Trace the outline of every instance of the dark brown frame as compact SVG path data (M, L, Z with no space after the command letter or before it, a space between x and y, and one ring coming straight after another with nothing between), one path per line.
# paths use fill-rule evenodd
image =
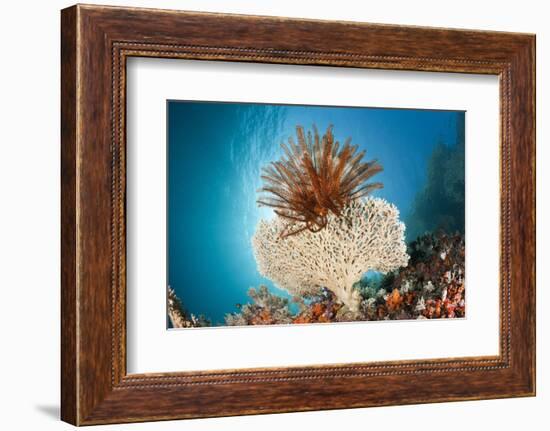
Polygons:
M62 327L61 415L63 420L77 425L328 409L535 395L535 35L321 21L78 5L62 11L61 45L62 49L62 151ZM125 66L128 56L138 56L193 59L492 74L500 76L501 136L501 211L500 352L499 356L282 368L127 375L125 356Z

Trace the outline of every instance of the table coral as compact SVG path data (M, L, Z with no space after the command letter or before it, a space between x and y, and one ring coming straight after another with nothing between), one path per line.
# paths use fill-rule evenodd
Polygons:
M362 296L353 286L366 271L373 270L385 273L407 265L408 259L404 237L405 226L399 219L399 211L395 206L382 199L369 197L363 200L352 201L343 210L340 216L329 214L325 229L318 232L305 231L282 239L281 234L286 228L286 221L280 215L269 221L264 220L260 221L252 240L254 254L261 274L270 279L280 287L297 296L315 295L324 287L333 292L338 300L353 312L358 312Z

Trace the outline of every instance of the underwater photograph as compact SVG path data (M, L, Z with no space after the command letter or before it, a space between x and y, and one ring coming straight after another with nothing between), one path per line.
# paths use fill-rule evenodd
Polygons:
M465 318L465 111L245 103L168 100L167 109L167 329L261 325L282 325L395 320Z

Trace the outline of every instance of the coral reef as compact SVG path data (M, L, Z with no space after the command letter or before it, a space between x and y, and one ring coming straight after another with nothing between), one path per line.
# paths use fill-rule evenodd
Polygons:
M449 235L440 232L439 234L427 234L419 238L409 246L409 252L411 259L408 266L392 273L383 278L378 285L360 282L358 288L363 299L361 303L361 313L369 320L392 319L390 320L426 318L452 318L465 316L465 274L464 267L465 247L464 238L461 234Z
M228 326L264 325L267 324L287 324L293 322L293 317L289 307L289 300L270 293L265 285L261 285L258 289L250 288L248 294L254 302L242 306L238 305L241 312L226 314L225 321Z
M299 306L299 311L293 321L293 323L324 323L340 321L345 314L350 314L351 312L339 302L333 292L323 287L320 292L316 295L309 297L307 302L302 298L295 297L294 300Z
M339 217L350 202L366 195L378 188L382 187L382 183L365 183L370 178L383 169L376 161L362 162L365 151L357 153L358 147L350 145L351 139L349 137L340 149L340 142L335 141L331 125L321 139L315 125L313 135L309 132L305 134L303 127L297 125L296 132L298 144L290 137L288 146L283 143L282 148L285 155L279 160L262 169L264 185L259 191L264 193L258 201L259 206L274 207L274 212L284 219L285 223L279 234L282 238L295 235L303 231L318 232L327 226L329 214Z
M306 299L302 297L293 297L292 302L298 306L298 312L293 313L290 309L291 302L287 299L270 293L265 285L261 285L258 289L250 288L248 292L253 302L244 305L236 304L241 311L225 315L225 325L232 326L263 325L270 324L328 323L341 320L343 316L340 312L344 307L330 290L323 288L316 294Z
M465 290L464 267L465 247L464 238L462 234L449 235L440 233L425 235L412 242L407 249L410 259L408 266L396 269L377 279L363 278L354 283L351 288L358 302L355 308L350 308L335 293L338 289L332 290L324 286L295 296L291 301L272 293L263 284L256 289L250 288L248 292L252 302L243 305L237 304L239 311L225 315L225 324L229 326L344 322L357 321L451 318L465 317ZM168 287L168 315L173 328L186 328L211 326L211 322L203 317L187 313L173 290ZM296 304L298 311L291 311L291 304ZM287 242L287 239L277 241Z
M268 221L260 221L252 240L254 254L258 265L259 272L293 295L304 297L315 295L324 287L328 289L352 312L358 312L361 299L359 293L352 285L361 278L362 274L370 270L388 272L407 265L408 259L404 237L405 226L399 219L399 210L394 206L381 198L370 198L352 201L343 209L340 217L329 214L325 229L315 233L307 231L281 239L281 234L286 228L286 223L280 216Z
M167 294L167 311L168 317L173 328L183 328L204 327L211 326L211 322L202 315L197 316L186 312L181 301L177 296L174 290L168 285Z
M226 325L290 324L342 322L357 321L450 318L465 317L464 253L465 249L464 238L461 234L449 235L441 233L424 235L409 245L410 262L408 266L397 269L374 281L363 279L353 284L353 289L357 294L360 302L357 311L353 312L340 301L334 292L324 287L309 295L293 297L293 301L298 307L298 312L294 313L290 312L290 302L269 292L265 286L260 286L259 290L250 289L249 294L255 303L243 305L239 312L226 315Z

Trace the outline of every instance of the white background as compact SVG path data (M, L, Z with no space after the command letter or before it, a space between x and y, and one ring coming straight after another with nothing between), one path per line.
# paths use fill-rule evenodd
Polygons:
M498 355L499 314L499 226L494 221L499 219L499 82L497 76L395 71L386 71L339 68L237 63L140 58L128 62L128 141L127 145L128 185L128 217L127 222L128 268L128 372L132 373L360 362L470 356ZM466 277L468 289L466 319L452 319L290 326L205 328L166 331L165 313L166 301L166 99L315 104L461 110L466 112ZM347 340L334 349L326 349L326 340ZM206 87L196 82L209 82ZM398 338L400 343L387 343Z
M0 284L4 295L0 303L2 350L0 357L2 376L0 387L1 406L0 426L7 430L30 429L51 430L71 428L57 420L59 405L59 63L59 9L71 3L63 1L4 2L0 19L2 51L1 77L0 177L2 205L0 215ZM544 220L550 219L550 171L542 168L550 163L548 144L550 128L544 119L550 118L549 75L550 30L547 25L549 16L543 1L469 1L446 3L439 1L392 1L363 3L353 0L341 0L337 2L207 0L188 1L140 0L112 2L105 0L105 4L113 4L317 18L355 20L386 23L533 32L537 32L537 84L538 190L537 217L539 221L537 244L538 252L537 330L538 342L538 397L532 398L318 412L100 427L95 429L198 430L314 429L321 430L360 428L424 430L433 427L449 430L480 429L516 430L531 426L537 429L546 429L550 387L549 360L549 318L544 309L550 279L544 265L549 259L550 230Z

